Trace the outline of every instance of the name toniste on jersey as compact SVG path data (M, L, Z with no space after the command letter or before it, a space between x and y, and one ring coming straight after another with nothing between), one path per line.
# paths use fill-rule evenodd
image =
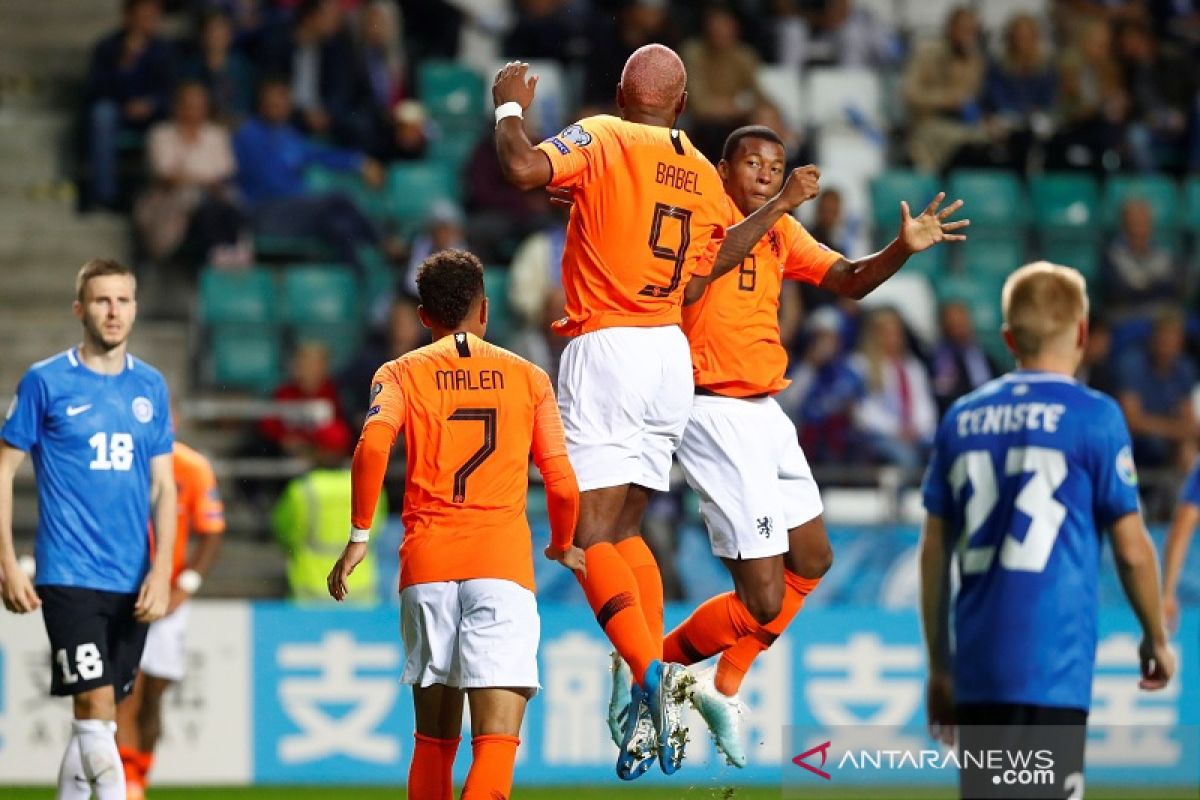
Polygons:
M961 436L1013 433L1023 430L1041 430L1052 433L1057 431L1061 419L1066 410L1066 405L1056 403L1029 402L1024 403L984 406L960 412L957 417L957 434Z

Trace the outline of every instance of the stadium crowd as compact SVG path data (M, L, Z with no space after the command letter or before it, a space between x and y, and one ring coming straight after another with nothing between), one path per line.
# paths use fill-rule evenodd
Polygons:
M809 286L789 286L781 312L794 383L781 398L813 463L923 466L940 410L1011 365L997 334L998 279L1035 256L1071 264L1089 276L1094 307L1085 381L1118 397L1134 434L1139 466L1181 471L1196 457L1200 426L1192 407L1200 329L1194 308L1200 204L1200 3L1159 0L1059 0L904 3L881 0L750 0L726 4L648 0L126 0L122 25L94 47L82 119L84 205L128 210L137 226L139 269L162 273L174 292L199 280L199 318L205 334L201 378L213 389L273 393L280 399L326 398L334 405L328 431L294 430L276 419L260 424L248 452L294 454L332 442L350 446L370 374L378 364L425 342L413 298L416 265L436 249L467 246L487 264L494 337L553 372L564 342L548 332L564 306L558 271L567 216L541 192L521 193L504 181L495 155L486 86L498 65L515 58L532 61L542 81L527 127L539 139L586 115L611 112L621 66L634 48L658 40L679 50L688 69L689 104L682 126L715 163L726 133L744 123L768 123L787 141L791 163L821 165L825 190L798 214L818 240L853 258L890 239L899 199L924 204L940 185L965 198L974 233L960 254L917 260L866 304L840 300ZM257 311L229 308L233 296L264 298Z

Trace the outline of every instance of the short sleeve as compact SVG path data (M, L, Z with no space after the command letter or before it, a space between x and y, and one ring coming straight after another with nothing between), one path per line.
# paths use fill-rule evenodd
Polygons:
M169 394L165 381L160 378L156 391L157 397L155 403L154 423L155 427L153 442L148 453L151 458L172 453L174 445L174 427L171 414L171 408Z
M549 158L552 169L552 176L548 186L559 188L579 186L586 182L589 172L602 154L610 128L602 117L589 117L573 124L535 146Z
M819 242L793 216L785 215L767 235L771 236L777 230L782 231L786 249L784 253L783 274L786 279L804 282L815 286L819 285L833 265L844 259L843 255Z
M1180 492L1179 501L1182 504L1188 504L1200 506L1200 459L1198 459L1191 468L1185 480Z
M195 502L191 511L191 529L195 534L219 534L225 531L225 520L223 503L212 467L206 460L197 465L194 475L197 485L195 489Z
M1094 502L1094 515L1099 526L1107 527L1122 517L1139 511L1138 480L1129 431L1123 416L1114 402L1104 402L1101 424L1087 426L1084 442L1091 450L1090 462L1092 466L1095 495Z
M382 423L395 433L402 429L405 410L403 390L400 378L401 366L393 362L382 366L375 373L370 390L369 406L364 425Z
M949 458L948 445L951 414L947 414L938 428L931 457L924 477L922 491L924 509L930 515L945 519L953 518L953 496L948 477L949 471L948 462Z
M47 389L40 375L31 370L24 375L17 388L17 392L8 409L3 427L0 431L0 437L17 449L28 452L41 439L42 425L48 401Z

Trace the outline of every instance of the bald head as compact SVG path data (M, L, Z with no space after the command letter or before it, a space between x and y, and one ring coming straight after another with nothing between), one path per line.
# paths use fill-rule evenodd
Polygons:
M660 44L650 44L639 48L629 57L623 69L618 91L619 103L623 108L635 108L650 112L669 114L673 117L681 111L681 101L686 85L686 71L682 60L672 49Z

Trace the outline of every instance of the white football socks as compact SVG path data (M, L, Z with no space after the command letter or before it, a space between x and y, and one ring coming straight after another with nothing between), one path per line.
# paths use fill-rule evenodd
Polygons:
M94 794L96 800L125 800L126 789L123 769L115 739L116 723L102 720L75 720L72 724L72 735L64 754L59 776L58 800L88 800Z

